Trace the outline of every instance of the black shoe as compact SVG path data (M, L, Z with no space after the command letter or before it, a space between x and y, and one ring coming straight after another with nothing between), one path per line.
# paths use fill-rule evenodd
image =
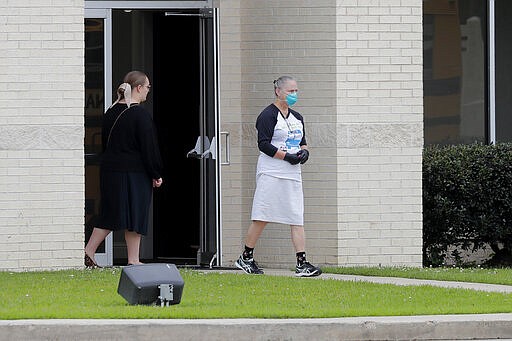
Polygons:
M308 277L319 276L322 272L320 268L315 266L314 266L308 262L304 262L301 266L297 265L295 275L298 277Z
M85 253L84 260L84 265L88 268L94 269L95 268L101 268L95 261L86 254Z
M244 271L245 273L250 274L264 274L264 273L258 266L254 259L244 260L242 256L240 256L238 260L235 263L236 266Z

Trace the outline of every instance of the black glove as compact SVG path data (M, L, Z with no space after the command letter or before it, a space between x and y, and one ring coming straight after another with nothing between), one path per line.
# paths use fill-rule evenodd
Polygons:
M301 160L297 154L294 154L286 153L284 160L288 162L293 165L299 164Z
M309 151L306 149L301 149L297 154L297 155L300 159L300 164L304 164L309 158Z

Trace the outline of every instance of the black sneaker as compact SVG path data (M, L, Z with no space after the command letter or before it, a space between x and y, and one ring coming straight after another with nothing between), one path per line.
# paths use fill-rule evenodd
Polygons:
M308 277L319 276L322 272L320 268L315 266L314 266L308 262L304 262L301 266L297 265L295 275L298 277Z
M262 274L264 273L258 266L254 259L244 260L242 256L240 256L238 260L237 260L235 264L238 268L242 269L245 273L250 274Z

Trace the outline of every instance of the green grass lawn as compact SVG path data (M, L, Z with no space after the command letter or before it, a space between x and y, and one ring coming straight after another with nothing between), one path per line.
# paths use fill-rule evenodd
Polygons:
M439 280L444 281L456 281L495 284L512 285L512 269L506 268L459 268L455 267L435 268L419 268L397 267L326 267L321 269L325 272L341 274L373 276L390 277L397 277L421 279Z
M451 289L428 286L404 286L333 280L320 277L315 279L264 275L246 275L240 272L232 273L205 270L179 269L185 283L180 303L169 307L161 307L157 305L130 305L117 292L121 269L115 268L54 271L44 272L0 272L0 319L53 319L68 318L105 319L156 319L173 318L194 319L217 318L294 318L447 314L507 313L512 312L512 294L482 292L463 289ZM400 275L407 277L439 279L442 273L445 280L468 280L469 269L448 269L439 271L420 269L378 268L326 268L325 271L352 274L387 276ZM511 269L497 269L493 270L475 269L472 278L493 283L512 284Z

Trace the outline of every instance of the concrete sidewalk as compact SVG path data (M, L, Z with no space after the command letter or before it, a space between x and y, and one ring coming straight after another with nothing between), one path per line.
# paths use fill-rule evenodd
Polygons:
M211 340L215 341L264 340L314 341L319 340L507 340L512 340L512 313L500 314L400 316L392 317L365 317L302 319L218 319L196 320L173 319L165 320L6 320L0 320L0 340L155 340ZM362 281L400 285L430 285L451 288L461 288L493 292L512 293L512 286L486 284L362 276L324 274L320 276L303 280L333 279L351 281ZM265 275L294 276L293 271L280 269L265 269ZM229 272L237 272L244 275L240 270L223 269L219 270L206 270L206 271Z
M329 274L325 273L320 276L310 278L321 279L327 279L325 278L347 281L362 281L382 284L405 285L427 285L448 288L457 288L477 290L489 292L493 292L512 293L512 286L504 285L477 283L446 281L427 280L391 277L362 276L356 275L349 275ZM294 276L294 272L289 270L277 269L264 269L265 274L268 275ZM231 272L233 270L223 270Z
M224 319L202 320L41 320L0 321L0 340L139 340L166 341L170 340L189 341L205 340L224 341L252 341L275 340L303 341L332 340L473 340L512 339L512 314L490 314L488 315L451 315L380 317L329 318L315 319Z

